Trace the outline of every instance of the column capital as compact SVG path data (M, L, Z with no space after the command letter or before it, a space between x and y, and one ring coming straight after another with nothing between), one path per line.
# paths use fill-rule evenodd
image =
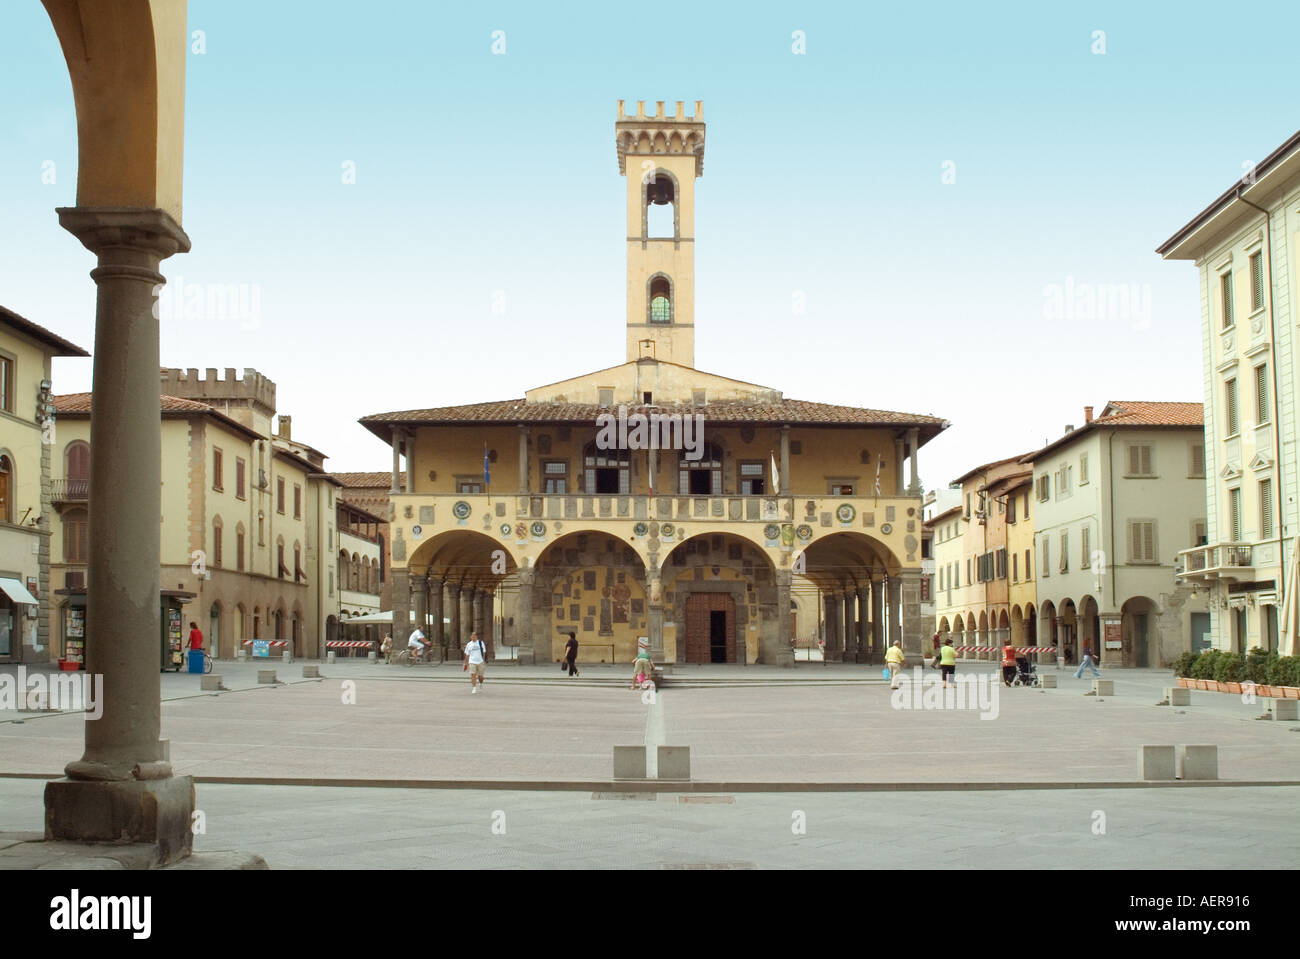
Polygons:
M162 209L123 207L64 207L55 209L61 226L76 237L87 249L101 257L113 250L141 252L162 260L176 253L189 252L191 245L189 237L175 220Z

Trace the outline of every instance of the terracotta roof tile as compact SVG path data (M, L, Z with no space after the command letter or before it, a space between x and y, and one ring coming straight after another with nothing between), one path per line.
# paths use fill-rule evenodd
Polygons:
M1204 405L1199 403L1149 401L1110 401L1095 422L1106 426L1203 426Z
M160 405L162 414L207 414L232 427L254 438L260 437L260 434L209 405L199 401L171 396L165 394L160 396ZM88 416L91 411L91 392L76 393L56 395L52 398L57 415Z
M329 474L341 482L346 488L374 488L381 487L387 492L391 486L391 471L374 471L372 472L333 472ZM403 477L405 473L400 473L399 479Z

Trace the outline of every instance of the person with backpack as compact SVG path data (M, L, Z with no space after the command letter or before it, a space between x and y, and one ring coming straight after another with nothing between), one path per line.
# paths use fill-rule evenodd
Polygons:
M567 634L568 638L565 648L564 657L561 664L562 670L567 669L569 676L578 676L579 673L576 667L576 658L578 650L578 644L576 640L576 634L571 631Z
M472 632L464 652L463 671L467 670L470 674L472 694L477 694L485 679L486 646L478 637L477 632Z

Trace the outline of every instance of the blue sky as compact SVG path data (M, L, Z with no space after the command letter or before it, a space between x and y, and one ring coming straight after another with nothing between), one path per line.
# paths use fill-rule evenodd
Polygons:
M314 3L190 0L190 30L203 30L206 52L188 56L184 223L194 250L164 264L171 284L244 285L258 294L257 318L165 316L161 335L164 366L256 368L277 382L280 411L294 415L295 436L324 450L333 469L387 469L389 453L355 421L367 413L522 396L525 389L624 359L624 183L617 171L612 130L616 100L703 100L709 141L696 196L697 367L778 388L791 398L943 415L953 427L921 452L921 479L932 488L983 462L1034 448L1109 399L1202 400L1197 280L1191 264L1162 262L1153 249L1299 127L1294 62L1276 51L1276 38L1297 35L1300 7L1277 2L1242 12L1204 4L1019 4L976 10L954 4L574 4ZM42 6L10 4L0 48L7 93L0 108L0 190L3 231L0 303L88 348L93 344L92 258L57 225L53 208L75 203L75 115L65 66ZM1052 313L1050 287L1129 292L1131 305L1064 317ZM57 360L56 392L89 389L91 360ZM804 31L806 54L792 53L793 31ZM492 54L495 30L505 31L505 55ZM355 163L356 183L342 183L345 162Z

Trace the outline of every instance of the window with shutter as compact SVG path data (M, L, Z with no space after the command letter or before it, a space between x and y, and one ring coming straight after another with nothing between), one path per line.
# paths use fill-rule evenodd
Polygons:
M1090 535L1090 526L1084 525L1081 529L1081 568L1089 568L1091 564Z
M1128 474L1132 476L1152 476L1152 447L1148 445L1130 445L1128 449L1129 457L1129 465Z
M1203 546L1208 544L1208 535L1206 522L1202 520L1193 522L1192 539L1193 546Z
M1267 363L1254 368L1255 384L1256 413L1255 418L1257 424L1268 423L1270 419L1269 411Z
M1233 300L1232 296L1231 271L1221 275L1221 294L1222 328L1226 329L1234 326Z
M1027 548L1025 551L1025 562L1024 566L1025 570L1026 580L1032 579L1032 572L1031 551Z
M1264 273L1262 253L1258 252L1250 256L1252 302L1251 306L1252 312L1263 309L1265 304Z
M1237 381L1235 377L1225 381L1225 406L1227 434L1231 436L1238 433Z
M1079 484L1083 485L1088 483L1088 458L1086 453L1080 456L1080 477Z
M1259 483L1260 511L1260 538L1271 538L1274 534L1274 524L1273 519L1274 507L1271 478L1263 480Z
M1041 542L1042 562L1042 576L1046 577L1050 575L1049 541L1045 536Z
M1229 528L1233 542L1241 541L1241 493L1240 488L1229 489Z
M246 495L245 489L246 465L245 461L241 458L237 458L236 463L236 497L240 499L244 499Z
M1199 443L1191 445L1191 467L1190 476L1194 478L1204 478L1205 474L1205 452L1204 445Z
M214 448L213 453L213 486L214 490L221 491L224 487L223 454L222 450L218 448Z
M1011 554L1011 577L1013 582L1018 580L1018 554Z
M1060 536L1060 571L1064 573L1068 571L1068 531L1062 530Z

